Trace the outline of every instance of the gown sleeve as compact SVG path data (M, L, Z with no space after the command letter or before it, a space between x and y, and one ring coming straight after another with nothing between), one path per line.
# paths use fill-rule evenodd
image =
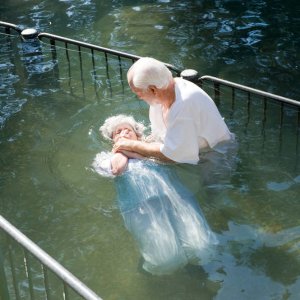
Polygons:
M92 169L93 167L94 171L103 176L108 177L115 177L112 173L111 163L112 153L104 152L100 152L102 153L97 153L92 164Z

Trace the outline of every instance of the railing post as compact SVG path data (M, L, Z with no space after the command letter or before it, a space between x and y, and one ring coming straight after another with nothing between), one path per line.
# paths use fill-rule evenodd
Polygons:
M0 250L0 299L5 299L9 300L10 299L9 294L8 288L5 271L4 264L4 257L3 257L1 249Z
M24 60L26 68L29 74L31 71L32 65L36 65L40 64L43 60L42 51L39 39L38 38L38 32L37 30L32 28L27 28L29 29L25 29L21 32L22 48L22 60Z
M32 55L36 56L42 54L41 48L40 46L40 42L38 38L38 32L37 30L32 28L27 28L29 29L25 29L21 32L22 44L22 49L24 54L32 56Z
M214 83L214 94L215 92L214 99L215 101L217 106L219 106L220 100L220 84L215 82Z
M184 79L188 80L196 84L198 84L199 78L198 72L196 70L190 69L187 69L183 70L180 74L180 76Z
M13 256L12 249L11 240L9 234L7 234L7 241L8 249L9 259L11 271L13 287L14 287L15 296L17 300L21 299L18 287L17 280L16 270ZM1 220L1 215L0 217L0 222Z

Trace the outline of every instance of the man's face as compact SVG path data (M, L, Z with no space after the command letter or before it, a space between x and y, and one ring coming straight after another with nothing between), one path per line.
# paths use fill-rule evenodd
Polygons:
M130 87L133 93L135 93L139 99L143 100L150 105L157 104L161 103L160 102L157 96L157 88L153 86L148 87L146 90L135 87L132 83L130 83Z

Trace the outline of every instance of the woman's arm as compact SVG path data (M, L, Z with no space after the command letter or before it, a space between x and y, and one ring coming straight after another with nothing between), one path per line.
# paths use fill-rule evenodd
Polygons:
M134 159L145 159L145 157L138 153L126 150L123 150L119 153L123 153L126 157Z
M122 153L118 152L119 153L115 153L111 159L111 170L113 175L119 175L124 172L124 171L127 167L128 161L128 157Z

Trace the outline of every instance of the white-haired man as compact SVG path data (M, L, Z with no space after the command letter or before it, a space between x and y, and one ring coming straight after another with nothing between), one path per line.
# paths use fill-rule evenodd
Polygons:
M229 130L212 99L199 87L193 83L182 78L173 78L172 74L168 68L161 62L155 59L148 57L144 57L135 62L129 70L127 74L128 83L131 89L138 97L146 102L150 105L149 113L149 117L151 124L152 135L157 143L148 143L141 141L120 141L115 144L113 151L117 152L121 152L125 150L135 152L147 157L154 157L166 161L173 161L183 163L197 164L199 157L199 151L206 149L216 149L219 144L233 139L233 135Z

